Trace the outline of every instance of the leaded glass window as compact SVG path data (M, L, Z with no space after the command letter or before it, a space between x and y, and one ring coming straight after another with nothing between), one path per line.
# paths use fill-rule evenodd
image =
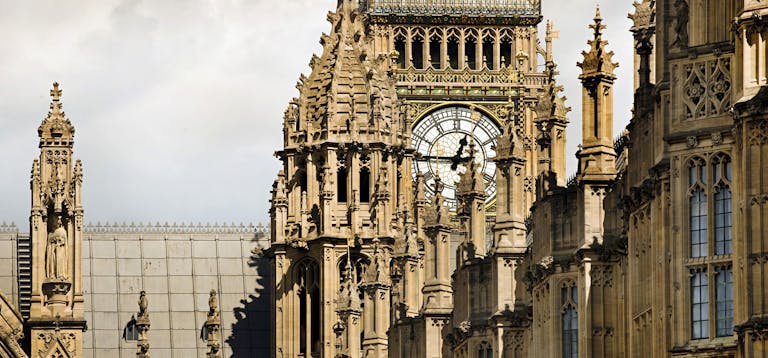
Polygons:
M691 314L690 319L691 339L707 339L715 337L725 337L733 335L733 278L731 264L728 260L733 251L732 214L733 198L731 188L733 177L732 161L726 153L717 153L707 158L696 156L688 161L688 195L689 205L688 222L690 256L687 264L691 274L690 293Z
M690 243L691 257L707 257L708 245L707 201L705 189L706 179L706 172L703 161L696 160L691 162L689 169L689 186L690 203L689 207L690 227Z
M716 313L716 335L719 337L733 335L733 280L732 271L730 267L719 268L715 277L716 287L716 301L715 305Z
M708 283L706 269L692 271L691 284L691 302L692 339L703 339L709 337Z
M136 325L136 321L135 317L132 316L130 321L129 321L124 329L123 337L125 341L137 341L138 339L138 329Z
M561 291L562 307L561 311L562 317L562 352L564 358L578 358L578 313L577 309L578 297L578 292L574 283L564 283Z
M715 255L726 255L732 253L732 195L730 187L731 177L731 163L728 157L715 158L713 166L715 179L714 195L715 205L714 209L715 221Z
M490 344L486 342L482 342L478 347L478 349L477 358L492 358L493 356L493 349Z

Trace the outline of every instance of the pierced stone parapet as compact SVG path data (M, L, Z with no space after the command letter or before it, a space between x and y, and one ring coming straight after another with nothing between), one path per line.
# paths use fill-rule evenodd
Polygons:
M100 222L95 224L89 223L85 226L83 231L87 234L104 233L135 233L158 234L237 234L235 233L265 235L269 233L269 226L260 223L256 225L251 223L247 224L208 223L204 224L200 223L171 223L165 222L164 224L140 223L111 223L107 222L102 224Z

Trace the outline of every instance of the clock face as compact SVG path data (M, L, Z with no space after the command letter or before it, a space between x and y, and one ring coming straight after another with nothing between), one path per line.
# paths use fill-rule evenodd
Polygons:
M488 159L495 157L496 138L502 133L494 121L480 112L463 107L445 107L431 113L418 122L413 129L412 144L415 149L427 159L413 161L414 176L419 172L423 174L425 181L425 188L429 197L434 196L434 182L435 176L439 176L445 186L442 193L452 210L456 210L456 188L461 174L465 172L467 167L463 164L459 164L457 170L452 170L450 158L458 154L465 158L469 152L469 146L464 146L461 153L457 153L461 148L460 141L466 137L475 143L475 152L474 160L479 165L485 184L486 202L490 202L495 197L496 191L495 173L496 165Z

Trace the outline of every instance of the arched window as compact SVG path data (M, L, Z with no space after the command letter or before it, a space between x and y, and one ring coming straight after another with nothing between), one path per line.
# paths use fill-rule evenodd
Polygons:
M477 44L477 40L473 37L467 37L465 44L465 55L466 67L473 70L479 69L476 62Z
M702 257L707 256L708 250L708 233L707 210L708 212L706 193L706 171L705 162L699 158L689 161L689 214L690 236L690 254L692 258Z
M395 41L395 51L397 51L398 55L397 63L399 68L404 69L402 68L406 68L406 62L405 58L406 54L406 44L404 39L402 38L396 38Z
M298 263L294 269L294 277L297 287L296 293L299 305L299 351L305 357L313 356L320 353L322 347L321 330L322 314L321 309L320 284L320 272L318 264L314 261L309 259Z
M420 32L417 32L412 39L411 48L411 52L413 67L417 69L424 69L424 50L425 42L424 38Z
M137 341L138 339L138 329L136 326L136 320L134 316L132 316L130 320L126 325L123 332L123 337L125 341Z
M482 50L483 56L483 64L480 66L490 69L496 69L494 66L494 40L491 36L484 37Z
M493 356L493 349L491 345L487 342L482 342L478 345L477 354L477 358L492 358Z
M448 66L452 69L458 69L459 60L459 56L460 56L459 52L458 37L449 37L447 45L448 59Z
M512 55L512 43L510 35L508 31L503 31L500 46L500 63L502 67L509 67L513 60Z
M714 206L715 225L714 229L715 237L715 255L724 255L732 253L732 195L730 186L732 174L732 166L730 158L726 156L718 156L713 159L714 181Z
M708 163L704 158L694 157L688 163L689 222L690 257L698 259L688 265L691 279L690 287L691 339L706 339L712 337L732 336L733 332L733 287L732 264L722 260L732 255L732 194L731 190L732 168L731 158L727 154L721 153L710 157ZM707 200L708 196L714 200Z
M562 356L565 358L578 358L578 313L577 309L578 299L578 291L574 282L570 281L565 281L561 288L561 311L562 325L561 329L562 333Z
M432 68L437 69L442 69L441 62L441 48L442 40L439 32L436 31L431 35L429 44L430 64Z

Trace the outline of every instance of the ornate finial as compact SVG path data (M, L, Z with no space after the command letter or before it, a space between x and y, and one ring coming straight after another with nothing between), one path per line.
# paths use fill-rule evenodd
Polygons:
M608 42L602 40L602 31L607 27L602 24L602 19L598 6L594 20L594 24L588 25L594 32L594 39L589 41L590 48L589 52L584 51L582 54L584 58L583 62L579 62L577 65L582 68L582 75L579 77L583 80L589 77L601 76L605 78L615 79L614 69L618 67L618 63L612 62L614 52L605 50Z
M38 135L43 139L48 139L53 138L58 140L58 138L71 139L74 135L75 131L69 120L65 118L65 114L62 110L61 97L62 91L60 90L58 82L53 82L53 89L49 91L52 98L50 106L50 110L46 118L38 129Z
M596 14L593 20L594 20L594 24L590 25L589 27L594 30L595 38L596 40L602 38L602 30L606 29L605 25L602 25L602 19L599 6L597 6L596 10Z
M60 101L60 97L62 92L59 88L59 84L58 82L54 82L53 84L53 88L50 92L54 102L58 102Z
M49 91L52 98L52 101L50 107L51 112L48 117L59 115L63 117L62 107L60 99L61 97L62 91L59 87L59 83L54 81L53 85L53 89Z

